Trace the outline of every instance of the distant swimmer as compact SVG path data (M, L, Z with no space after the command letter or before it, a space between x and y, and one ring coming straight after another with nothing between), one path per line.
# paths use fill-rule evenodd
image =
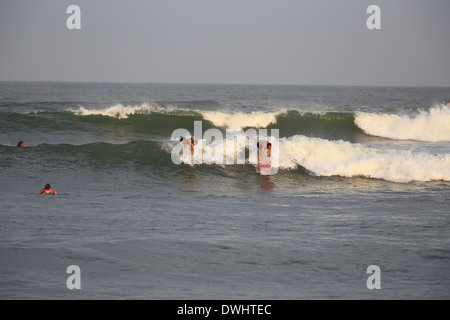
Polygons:
M24 142L23 141L19 141L17 145L17 147L24 147Z
M447 105L450 105L450 101L449 102L448 100Z
M44 189L41 190L39 194L53 195L57 195L57 192L55 190L51 189L51 188L50 184L46 184L44 188Z
M180 140L184 145L188 145L193 153L194 151L194 145L197 144L197 140L193 137L189 139L187 139L183 137L181 137Z

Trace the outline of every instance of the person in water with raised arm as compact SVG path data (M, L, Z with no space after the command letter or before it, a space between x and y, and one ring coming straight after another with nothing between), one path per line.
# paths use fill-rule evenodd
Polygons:
M55 190L51 189L51 188L50 184L46 184L44 188L44 189L41 190L39 194L53 195L57 195L57 192Z
M194 151L194 146L196 143L196 139L193 137L189 139L183 138L185 137L181 137L180 140L183 144L187 144L190 148L193 153Z

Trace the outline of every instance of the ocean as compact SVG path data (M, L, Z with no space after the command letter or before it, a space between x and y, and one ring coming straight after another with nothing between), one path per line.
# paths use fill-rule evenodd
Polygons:
M201 299L297 300L306 299L450 299L450 112L450 88L172 84L0 82L0 299ZM176 129L185 129L193 135L195 122L201 123L203 132L211 129L225 136L229 130L278 129L277 152L279 162L277 174L260 176L253 162L227 164L213 163L206 153L202 163L174 162L171 155L179 142L171 136ZM212 141L196 136L203 142L196 152L220 145L219 139ZM46 183L58 192L58 196L38 195ZM68 266L79 266L79 273L68 271ZM19 140L25 141L23 149L15 147ZM69 282L80 284L79 289L70 288ZM378 272L371 273L369 266L378 266ZM250 139L242 151L249 153Z

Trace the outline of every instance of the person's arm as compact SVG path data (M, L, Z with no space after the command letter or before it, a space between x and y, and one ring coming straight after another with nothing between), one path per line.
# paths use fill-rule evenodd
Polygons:
M45 189L41 190L39 194L41 195L42 194L46 191L44 190Z

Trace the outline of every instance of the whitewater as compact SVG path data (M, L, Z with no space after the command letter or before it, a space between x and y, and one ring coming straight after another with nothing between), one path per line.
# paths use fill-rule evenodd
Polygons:
M412 115L405 114L401 115L391 114L380 114L360 113L356 114L355 119L356 125L369 134L392 139L425 141L429 142L450 141L450 106L441 105L433 107L428 110L418 110Z
M303 135L295 135L280 140L279 151L279 168L295 170L299 165L313 175L320 176L365 177L403 183L415 181L432 181L441 180L450 181L450 153L431 154L414 150L400 150L396 147L381 149L341 140L336 141L310 137ZM202 143L202 160L197 160L197 163L234 163L226 157L237 158L239 152L248 147L248 143L256 143L256 141L246 142L246 136L239 132L249 128L266 128L270 126L283 129L278 122L291 117L291 126L295 126L295 121L305 117L313 121L331 118L331 122L338 122L341 115L335 115L328 113L307 113L296 110L281 110L273 112L263 111L241 112L206 111L156 107L146 103L141 105L133 106L116 105L103 109L87 109L83 107L68 111L80 116L100 115L120 119L126 119L134 115L156 115L177 114L188 119L198 115L212 127L225 129L223 137L226 138L226 130L240 133L234 138L242 145L237 145L233 154L227 155L226 145L233 142L222 141L220 145L214 144ZM402 115L367 113L356 113L347 117L354 117L354 126L361 129L367 134L395 140L413 140L429 142L450 142L450 109L443 105L438 107L432 107L428 111L418 110L416 115ZM192 163L190 156L185 154L184 163ZM301 129L301 121L296 125Z

